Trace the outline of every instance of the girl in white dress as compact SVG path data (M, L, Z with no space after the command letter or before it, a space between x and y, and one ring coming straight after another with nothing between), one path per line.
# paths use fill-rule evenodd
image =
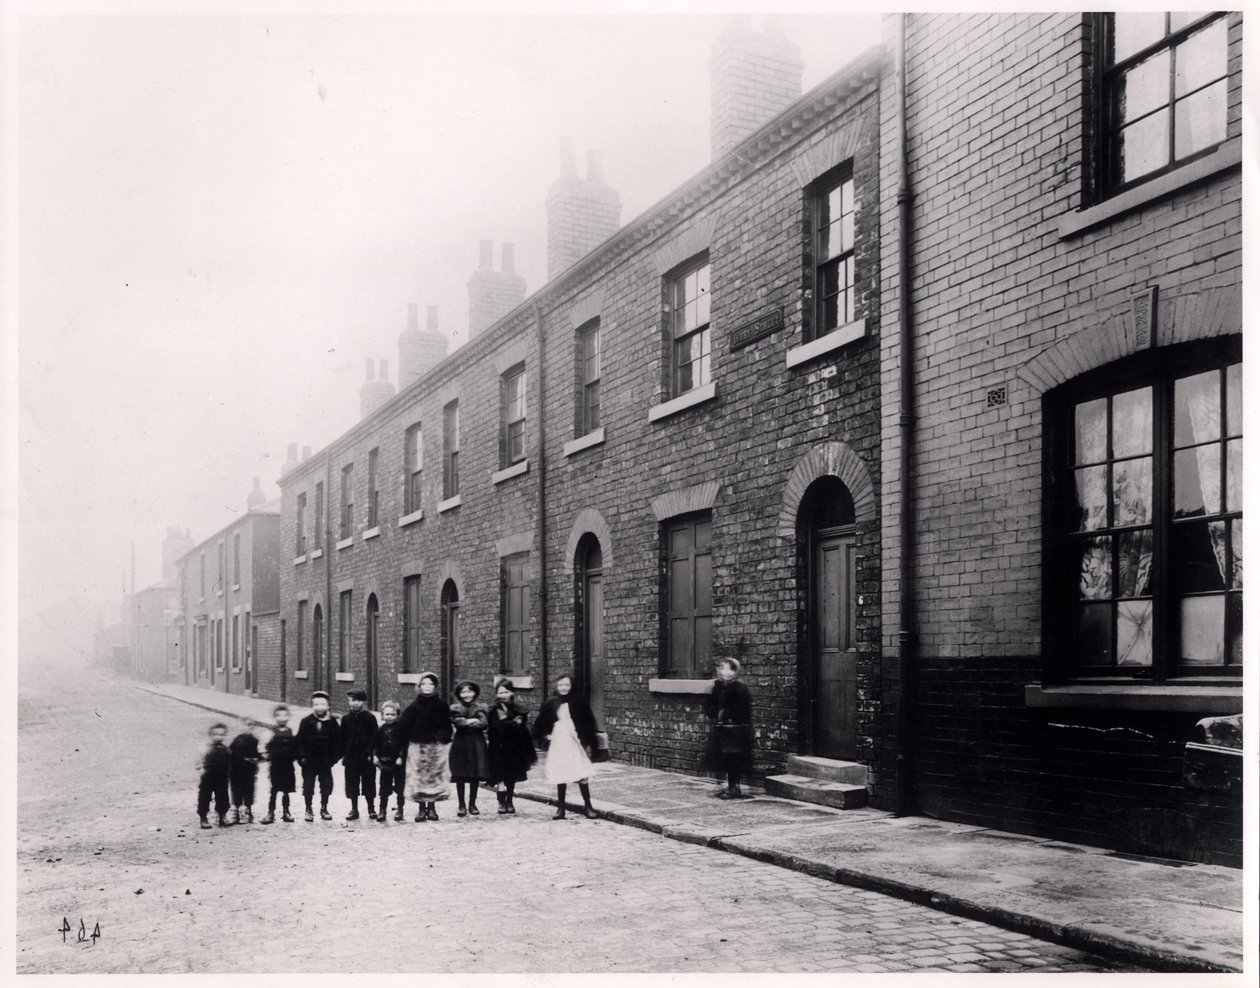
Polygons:
M598 818L591 804L589 780L595 771L587 751L594 745L598 727L589 705L579 696L572 693L572 677L564 673L555 681L555 693L543 707L534 726L534 736L539 745L548 745L545 774L548 783L556 785L558 810L553 819L562 820L566 818L565 797L568 783L577 782L584 801L583 815L590 819Z

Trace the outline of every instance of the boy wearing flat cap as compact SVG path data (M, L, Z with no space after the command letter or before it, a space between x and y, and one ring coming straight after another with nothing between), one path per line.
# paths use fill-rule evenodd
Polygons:
M341 758L342 742L337 719L330 713L328 693L321 691L312 693L311 703L313 712L302 719L297 735L298 759L302 767L303 791L306 809L305 818L307 822L313 821L312 803L316 779L319 783L321 804L321 819L331 821L332 817L326 807L332 787L332 766Z
M363 690L355 688L348 691L347 695L350 711L341 718L342 756L344 773L345 793L351 804L351 810L345 819L352 821L359 819L358 801L361 792L367 803L368 817L374 821L377 817L374 805L376 795L375 770L371 755L372 742L378 727L375 716L366 708L367 693Z

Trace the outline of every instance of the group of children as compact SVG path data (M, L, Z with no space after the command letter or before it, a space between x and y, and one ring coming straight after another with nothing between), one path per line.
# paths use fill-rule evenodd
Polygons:
M347 693L350 711L339 719L331 714L327 692L312 693L312 712L301 720L296 735L289 727L290 711L283 703L274 707L272 734L262 751L257 737L246 729L226 745L227 725L218 722L209 729L210 741L199 762L202 772L197 806L201 827L208 830L211 796L220 826L251 822L259 761L268 761L270 780L269 810L260 823L274 824L279 795L283 822L293 822L289 795L296 790L295 761L301 768L306 822L314 821L313 798L318 783L321 820L333 819L328 809L334 764L343 762L345 793L350 802L349 821L360 819L359 798L365 798L369 818L385 824L390 796L395 796L394 821L403 822L405 800L417 802L416 822L437 821L436 803L449 798L449 782L455 782L459 817L480 814L476 801L482 782L496 787L500 814L515 814L514 791L537 760L535 741L551 746L546 775L557 788L559 809L554 819L565 819L564 793L567 782L579 782L587 816L593 818L588 780L593 768L585 749L594 747L597 727L588 705L571 694L572 678L559 677L555 696L545 705L531 734L526 711L517 705L511 680L499 680L491 707L479 702L480 686L469 680L457 684L454 703L447 704L438 694L438 676L426 672L418 678L416 699L404 710L393 700L381 704L382 724L366 707L366 692L355 688Z

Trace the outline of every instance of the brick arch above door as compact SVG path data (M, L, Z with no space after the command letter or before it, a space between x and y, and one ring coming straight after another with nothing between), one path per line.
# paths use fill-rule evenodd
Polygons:
M441 601L441 593L448 580L452 581L455 585L457 595L459 600L463 600L466 593L465 582L458 564L446 559L438 569L435 580L431 586L437 600Z
M564 558L564 572L571 575L574 570L574 560L578 546L583 536L590 533L599 541L604 567L611 568L613 563L613 553L611 531L605 519L597 510L588 508L579 512L572 525L566 546Z
M834 441L813 446L798 460L785 485L777 532L781 537L794 538L796 533L796 521L800 504L810 484L823 477L834 476L845 485L853 499L855 520L859 523L877 520L877 508L873 482L866 464L852 448L842 441Z

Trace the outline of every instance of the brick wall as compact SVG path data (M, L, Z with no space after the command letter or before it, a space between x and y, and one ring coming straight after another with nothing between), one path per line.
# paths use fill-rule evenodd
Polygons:
M279 612L252 615L252 623L256 633L257 650L256 655L258 675L254 690L258 696L279 701L284 698L282 670L281 623Z

